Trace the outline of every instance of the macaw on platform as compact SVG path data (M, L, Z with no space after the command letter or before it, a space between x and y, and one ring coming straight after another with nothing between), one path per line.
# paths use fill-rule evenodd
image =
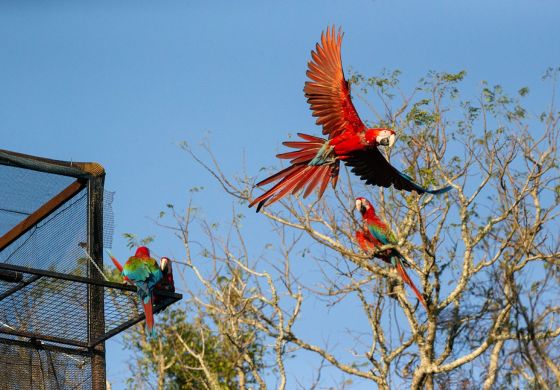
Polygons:
M160 268L162 272L162 278L160 282L156 286L154 293L154 304L159 304L161 295L157 291L164 291L175 292L175 288L173 276L172 265L172 261L167 257L162 257L160 260Z
M163 274L156 260L150 257L150 252L147 247L141 246L136 251L135 255L129 258L123 266L110 254L111 259L117 268L121 273L125 282L133 285L137 287L137 292L138 296L142 302L146 319L147 334L150 336L155 336L153 309L153 292L156 286L163 278Z
M172 267L172 261L167 257L162 257L160 260L160 267L163 276L162 279L156 288L172 292L176 291L175 290Z

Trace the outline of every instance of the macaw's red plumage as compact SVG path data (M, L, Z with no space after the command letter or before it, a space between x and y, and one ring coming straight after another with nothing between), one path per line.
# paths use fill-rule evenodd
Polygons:
M370 184L388 187L392 185L397 189L409 191L439 193L447 191L450 187L437 190L428 190L414 183L411 178L395 169L383 156L377 146L392 146L396 136L393 130L382 128L367 128L360 118L352 102L349 84L345 78L342 66L341 55L342 31L336 32L334 26L322 34L321 41L311 53L312 59L308 64L307 76L310 80L305 83L304 92L317 123L322 126L323 132L328 138L321 138L301 133L297 135L303 140L283 142L284 145L298 150L277 155L278 158L290 160L290 166L255 185L262 186L272 183L276 184L254 200L248 207L258 204L257 213L263 206L272 204L287 195L296 193L305 188L304 198L308 196L315 188L319 187L319 198L323 194L329 182L335 187L337 182L340 161L344 161L356 175Z
M123 266L111 255L111 258L116 267L120 270L125 281L137 287L137 294L142 302L145 313L147 332L150 337L155 335L153 312L153 292L156 286L161 280L163 276L162 272L156 260L150 257L150 253L148 247L139 247L136 251L135 255L129 258Z
M389 244L395 245L397 242L393 233L387 225L376 215L374 207L367 199L360 197L356 199L356 208L361 213L363 220L362 230L358 230L355 235L358 243L364 252L371 253L381 246ZM404 267L410 265L401 253L396 249L388 249L377 253L374 255L397 269L399 275L405 283L409 285L424 307L427 308L426 303L422 295L416 287L407 273Z

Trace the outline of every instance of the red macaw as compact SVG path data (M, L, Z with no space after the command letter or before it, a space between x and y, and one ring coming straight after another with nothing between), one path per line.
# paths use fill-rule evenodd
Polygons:
M154 292L154 304L158 304L160 299L160 295L158 294L158 290L163 290L173 292L175 292L174 282L172 268L172 263L170 259L166 257L162 257L160 260L160 268L163 276L160 282L158 283Z
M111 259L117 268L121 271L124 281L137 287L137 293L143 304L146 320L147 334L150 336L155 336L153 312L153 292L156 285L163 279L163 274L156 260L150 257L150 253L147 247L141 246L136 251L135 255L129 258L123 266L110 254Z
M397 243L395 236L391 230L376 214L373 206L366 198L358 197L355 202L357 210L361 213L363 220L363 226L362 230L358 230L355 235L358 243L364 252L370 253L380 246ZM396 249L388 249L374 255L395 267L402 280L409 285L423 306L427 309L426 303L422 295L416 287L407 273L404 266L411 266L403 255Z
M256 184L260 186L276 182L274 186L252 201L249 207L258 204L257 213L263 206L272 204L290 193L294 194L306 187L304 199L319 185L319 197L323 195L329 180L334 188L337 182L340 161L351 167L353 172L368 184L386 187L393 185L396 189L424 193L438 194L448 191L451 187L432 190L424 188L413 182L410 177L394 168L385 158L378 149L378 145L391 147L395 140L395 133L392 129L378 128L367 128L359 117L351 99L349 84L344 76L341 59L342 31L335 32L334 26L321 34L321 41L311 53L312 59L308 64L307 76L311 79L305 83L304 92L314 116L318 118L316 124L323 126L323 135L328 135L328 139L297 133L303 141L287 141L283 145L300 150L276 155L282 159L290 159L290 166Z
M160 268L162 272L163 276L162 280L160 282L157 287L163 290L174 292L175 290L173 275L172 268L172 261L166 257L162 257L160 260Z

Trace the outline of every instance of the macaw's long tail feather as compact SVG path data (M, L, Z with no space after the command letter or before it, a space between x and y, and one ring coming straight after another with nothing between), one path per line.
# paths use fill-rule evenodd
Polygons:
M110 257L116 268L122 273L123 269L123 267L112 254L110 251L107 251L107 253Z
M146 322L146 327L148 336L154 337L156 335L154 327L154 323L153 310L152 300L153 299L149 298L148 299L143 301L143 306L145 314Z
M396 265L396 267L397 271L404 282L408 284L414 292L417 297L422 304L425 308L427 311L427 306L425 301L422 295L416 287L410 278L405 269L401 260L397 257L394 258L397 258Z
M290 166L256 184L257 187L276 182L274 186L252 201L249 207L258 204L256 211L277 201L289 194L294 194L306 187L303 195L304 199L317 187L319 187L319 199L323 194L329 182L336 186L339 168L339 162L328 144L328 140L304 134L297 133L304 141L290 141L282 143L286 146L300 149L296 151L283 153L276 156L282 159L290 159Z

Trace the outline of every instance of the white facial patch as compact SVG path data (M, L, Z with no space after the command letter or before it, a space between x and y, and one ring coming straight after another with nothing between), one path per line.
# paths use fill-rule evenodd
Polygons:
M391 147L393 144L395 140L395 136L392 132L385 130L384 130L379 133L381 134L377 136L376 139L377 144L384 146Z

